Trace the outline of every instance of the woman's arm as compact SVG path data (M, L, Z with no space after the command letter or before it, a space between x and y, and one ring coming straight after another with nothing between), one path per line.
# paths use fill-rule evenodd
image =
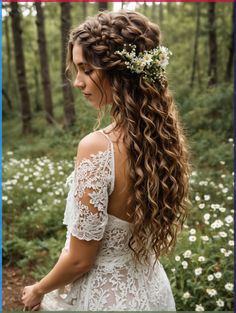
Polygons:
M25 306L30 309L40 303L44 295L45 294L51 291L66 285L74 281L80 277L80 276L89 271L95 261L99 246L99 241L92 240L90 241L80 240L72 236L71 235L70 247L68 252L63 251L60 256L57 263L54 267L42 280L35 284L31 286L27 286L24 288L22 300Z

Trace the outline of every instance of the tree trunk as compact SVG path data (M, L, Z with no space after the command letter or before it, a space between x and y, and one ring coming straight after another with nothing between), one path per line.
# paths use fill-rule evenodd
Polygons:
M8 16L6 16L4 21L5 25L5 31L6 41L6 45L7 61L6 59L7 65L7 71L6 69L7 75L7 82L5 94L10 95L11 94L10 89L10 82L12 82L11 71L11 49L10 44L9 31L8 20L9 20ZM11 108L11 100L9 96L8 97L7 104L9 108L10 110Z
M2 95L5 97L8 109L11 110L12 108L11 100L7 91L3 88L2 89Z
M35 104L34 102L35 106L35 111L37 112L41 111L42 108L41 107L39 98L40 90L39 83L38 74L38 70L36 65L34 68L34 72L35 88Z
M106 2L98 2L98 10L101 11L108 10L108 3Z
M12 29L14 42L15 62L19 88L21 100L21 107L22 123L23 125L22 130L24 134L31 132L31 118L32 118L31 114L30 101L28 92L26 76L25 69L25 64L23 50L23 44L21 34L22 36L22 31L20 23L21 19L19 11L18 2L10 2L11 12L10 14L12 19Z
M191 81L190 86L193 87L195 78L195 75L199 60L198 57L198 43L200 27L200 3L196 3L196 29L195 33L194 48L193 56L192 69Z
M61 33L62 55L62 65L61 69L62 87L64 103L64 127L68 127L73 125L75 121L75 116L74 99L71 87L68 80L67 79L65 74L66 66L66 48L68 40L68 37L71 26L71 19L70 12L71 4L68 2L64 3L60 3L61 9Z
M229 48L229 55L226 68L225 77L225 81L228 82L230 81L232 73L233 68L233 64L234 48L234 23L235 9L235 5L233 2L232 19L232 30L230 43Z
M217 5L213 2L209 2L211 3L208 3L208 25L209 45L209 57L208 78L208 86L216 85L217 81L217 51L216 30L216 26L215 9L215 5Z
M36 20L38 39L39 56L40 62L41 77L44 97L44 106L46 115L46 119L49 124L53 124L53 106L51 90L50 78L48 62L47 47L47 45L45 33L44 16L43 9L40 2L35 2L35 5L37 13Z

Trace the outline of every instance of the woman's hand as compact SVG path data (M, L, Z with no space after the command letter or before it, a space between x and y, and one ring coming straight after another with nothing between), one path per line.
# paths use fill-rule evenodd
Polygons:
M37 282L36 284L28 286L25 287L23 291L22 298L21 298L23 303L25 307L25 311L34 311L39 309L39 306L43 298L44 294L43 294L39 291L38 284Z

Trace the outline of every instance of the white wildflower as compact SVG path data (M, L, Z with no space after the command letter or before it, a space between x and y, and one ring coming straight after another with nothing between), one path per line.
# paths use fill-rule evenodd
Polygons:
M190 294L189 292L185 292L182 297L182 298L187 299L189 299L191 295Z
M225 285L225 289L229 291L233 291L233 284L232 283L228 283L226 284Z
M204 262L205 261L205 257L203 256L199 256L198 259L199 262Z
M202 269L200 266L198 269L197 267L194 271L196 276L198 276L202 274Z
M207 279L209 280L207 281L211 281L215 278L214 277L211 273L210 275L208 275Z
M225 218L225 222L229 224L233 222L233 217L230 215L229 215Z
M206 289L207 294L211 297L215 296L216 294L217 296L217 291L216 290L212 288L207 288L209 289Z
M182 262L183 269L187 269L188 265L189 264L185 261Z
M209 201L210 199L210 195L204 195L204 199L205 201Z
M220 279L222 277L222 273L221 272L217 272L215 273L214 274L215 278Z
M205 308L200 304L195 306L195 311L205 311Z
M201 236L201 239L204 241L209 241L209 238L206 234L205 236Z
M183 255L185 259L186 258L190 258L192 254L191 250L186 250Z
M224 307L224 301L220 299L219 298L216 302L217 306L220 307Z
M196 240L196 236L189 236L189 241L191 242L195 242Z
M196 229L193 228L189 230L189 232L191 235L195 235L196 233Z

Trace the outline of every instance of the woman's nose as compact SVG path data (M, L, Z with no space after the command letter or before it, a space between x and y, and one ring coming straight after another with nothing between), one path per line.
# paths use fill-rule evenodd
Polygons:
M85 84L83 80L81 80L78 76L75 78L74 85L73 83L74 87L76 87L82 89L85 87Z

